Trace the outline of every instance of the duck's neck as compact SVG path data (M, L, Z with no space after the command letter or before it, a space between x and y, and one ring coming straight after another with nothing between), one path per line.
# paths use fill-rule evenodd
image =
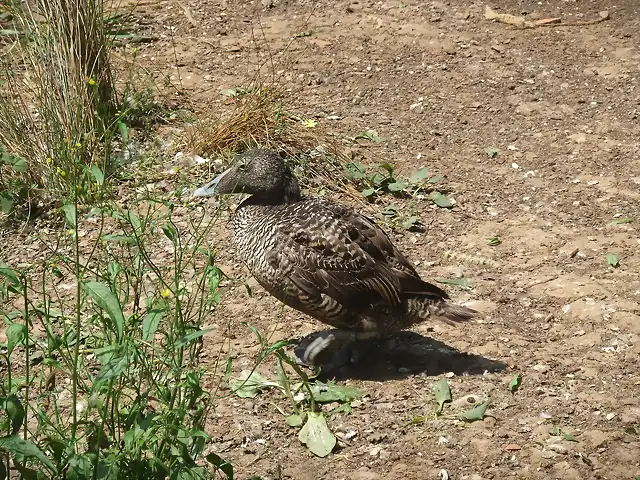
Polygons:
M251 205L259 205L270 206L290 204L295 203L301 200L301 192L296 178L292 173L283 183L282 187L274 191L262 194L254 194L250 197L246 199L241 203L240 207Z

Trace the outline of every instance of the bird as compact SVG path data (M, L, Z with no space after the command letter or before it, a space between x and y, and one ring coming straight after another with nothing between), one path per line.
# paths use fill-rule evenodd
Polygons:
M352 342L391 334L431 319L457 324L472 319L477 312L470 308L449 303L449 295L442 289L422 279L411 262L400 251L375 221L350 207L327 199L302 195L298 180L279 152L264 148L252 148L238 155L228 169L192 192L192 198L236 194L249 195L237 207L232 217L232 241L239 256L258 283L270 294L286 305L332 327L329 332L316 337L304 350L298 362L316 367L327 354L335 355L339 348Z

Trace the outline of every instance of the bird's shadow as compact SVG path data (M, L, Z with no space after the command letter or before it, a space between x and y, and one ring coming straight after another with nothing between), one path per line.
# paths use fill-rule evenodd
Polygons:
M350 379L381 381L405 378L420 374L431 376L452 372L456 375L481 375L486 372L499 372L508 368L505 363L479 355L462 352L440 341L409 331L402 331L381 339L359 340L352 345L358 351L358 360L352 363L348 363L325 374L321 373L319 379L345 380ZM322 331L311 335L326 333Z

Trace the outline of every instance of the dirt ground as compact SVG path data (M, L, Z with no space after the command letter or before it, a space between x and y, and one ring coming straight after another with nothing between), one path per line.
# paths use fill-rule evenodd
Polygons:
M443 468L452 479L633 479L640 474L640 440L624 431L640 423L640 236L640 129L639 124L640 10L634 1L499 1L490 5L498 11L538 18L557 17L575 25L519 29L484 19L483 4L467 2L221 1L200 2L140 1L136 16L158 40L139 49L139 56L184 86L193 104L203 112L225 107L219 90L245 85L261 64L263 78L276 76L292 102L334 132L350 135L374 128L387 142L363 142L360 148L372 162L389 161L406 174L425 165L444 175L456 208L444 210L424 201L417 209L428 230L421 234L394 232L393 237L427 278L464 276L473 283L469 292L448 288L456 302L465 302L482 312L477 321L458 328L435 324L419 326L393 343L373 349L365 366L349 368L337 381L362 388L369 395L348 415L334 415L329 421L335 432L348 436L328 458L316 458L302 446L275 406L288 407L281 395L267 392L250 401L229 397L220 400L210 425L215 451L234 462L239 478L344 479L436 479ZM256 286L253 299L240 286L229 288L219 314L238 322L232 340L237 369L252 366L259 345L240 321L252 322L276 339L301 335L323 328L312 320L279 305ZM448 371L455 399L471 393L493 399L486 421L466 424L442 420L407 427L410 418L428 413L434 402L430 386ZM228 247L219 246L222 269L238 278L248 276ZM208 338L204 361L214 362L224 338ZM620 268L609 268L604 257L611 251L620 257ZM523 386L513 395L508 383L519 372ZM572 434L576 442L550 433L554 426ZM587 25L575 24L596 19L607 9L610 19ZM634 218L634 223L611 225L613 218ZM497 235L503 243L489 247L486 238ZM260 371L274 377L273 364L264 364ZM486 154L488 146L500 151L494 158ZM226 234L221 231L217 241L224 245Z
M336 434L349 437L327 458L317 458L301 444L276 407L288 408L282 394L265 392L250 401L228 396L219 400L208 427L215 440L212 450L233 462L239 478L315 480L436 479L443 468L451 479L634 479L640 476L640 438L624 432L629 427L640 429L640 243L638 228L640 220L640 4L632 0L614 2L565 0L535 1L496 0L490 4L496 10L536 19L556 16L573 25L519 29L483 18L484 4L465 1L250 1L141 0L134 15L154 41L137 46L140 61L181 87L199 113L227 108L221 90L246 85L260 64L263 78L277 77L290 102L332 131L350 136L374 128L386 142L362 142L359 148L373 162L389 162L407 174L424 165L447 177L443 184L456 203L452 210L439 209L426 200L418 204L418 213L427 227L425 233L390 232L425 277L465 277L474 285L469 291L446 286L454 300L481 311L477 321L458 327L426 323L371 351L364 365L345 368L336 381L361 388L369 395L354 405L353 413L333 415L329 421ZM255 295L249 298L242 284L228 287L212 325L231 317L237 326L231 338L236 370L253 366L259 344L242 322L250 322L277 339L298 336L322 329L322 325L292 310L283 310L253 282ZM447 373L455 400L469 394L492 398L486 420L467 424L445 419L407 426L411 418L427 414L433 405L432 384ZM244 279L249 274L235 259L223 227L211 241L218 242L220 266L227 274ZM207 336L203 360L213 365L226 338ZM523 377L520 389L513 395L507 385L518 372ZM611 269L604 258L610 252L618 254L621 266ZM575 442L551 433L554 426L574 436ZM598 18L602 10L610 12L608 21L579 25ZM274 378L273 364L265 363L259 371ZM499 247L486 244L491 235L503 240ZM611 224L614 218L633 218L633 223ZM491 158L485 150L490 147L499 151ZM210 375L212 390L220 378Z

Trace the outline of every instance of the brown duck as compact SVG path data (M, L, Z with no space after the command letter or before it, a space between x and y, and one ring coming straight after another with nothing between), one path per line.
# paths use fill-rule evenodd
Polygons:
M376 336L407 328L432 318L454 323L470 319L476 312L468 308L447 303L448 294L438 287L422 280L412 265L374 221L345 206L318 198L302 197L296 178L278 153L264 149L253 149L239 156L229 169L193 192L196 197L237 193L251 194L238 206L232 221L234 243L241 258L257 281L271 294L287 305L337 329L315 340L307 347L301 360L308 364L315 364L318 354L338 339L343 346L349 340Z

